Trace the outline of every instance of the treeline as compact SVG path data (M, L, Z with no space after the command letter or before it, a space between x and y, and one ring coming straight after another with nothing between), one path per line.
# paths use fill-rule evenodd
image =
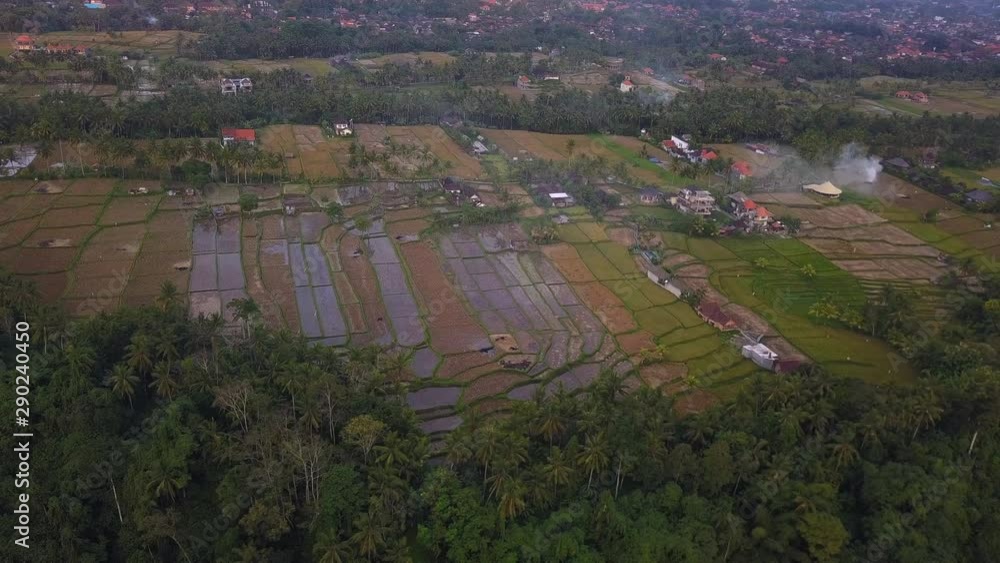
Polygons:
M906 117L869 115L826 107L814 108L789 105L771 91L729 88L700 93L682 93L668 106L642 102L608 87L594 95L574 88L540 94L534 101L515 100L496 90L458 86L430 89L360 89L343 85L335 78L320 78L308 86L297 73L287 70L258 76L253 95L227 96L179 83L162 97L147 101L120 102L110 106L85 95L66 93L45 94L37 101L0 100L0 143L40 140L33 128L38 122L51 123L64 138L87 138L105 131L128 138L215 137L221 127L244 126L258 127L271 123L321 123L350 118L359 123L413 124L434 123L445 117L462 117L477 126L571 134L602 132L635 136L644 127L657 139L680 133L690 134L701 144L762 140L793 144L807 159L833 153L849 142L863 142L878 154L912 147L939 147L941 163L980 168L1000 159L1000 116L978 119L967 115Z
M653 133L661 138L680 132L690 134L701 143L725 143L756 139L792 144L807 158L836 153L840 146L853 142L862 142L878 154L897 151L901 148L940 147L939 159L943 163L977 168L1000 160L1000 115L977 120L970 115L939 116L928 114L915 118L899 116L880 116L825 107L811 108L786 104L779 96L767 90L722 88L702 93L693 92L677 95L664 116L653 125Z
M508 417L486 420L467 410L463 426L448 437L435 466L428 466L428 444L402 400L408 356L372 349L333 350L261 327L253 301L241 301L234 310L243 330L229 332L218 318L189 320L176 290L166 284L154 307L122 310L66 325L52 307L39 305L30 285L0 273L0 370L11 379L13 324L24 319L31 324L32 488L32 555L39 560L232 561L405 561L430 558L458 562L542 561L565 562L641 561L714 562L953 561L990 562L1000 547L1000 384L996 370L973 365L949 378L929 378L917 386L880 387L815 371L753 380L733 402L678 418L671 398L649 387L627 392L621 378L606 373L582 396L561 393L520 404ZM12 385L0 386L0 400L13 404ZM0 464L11 475L14 456L5 456ZM6 561L20 556L8 542ZM12 516L5 512L0 521L11 530Z

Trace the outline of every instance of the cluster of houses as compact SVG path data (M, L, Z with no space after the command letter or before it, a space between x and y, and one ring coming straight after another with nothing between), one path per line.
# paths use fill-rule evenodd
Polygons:
M896 91L895 97L898 99L903 99L919 103L925 104L930 102L930 98L926 93L918 91L913 92L905 90Z
M735 219L734 228L749 233L780 233L785 231L784 226L774 218L772 214L765 206L753 201L750 197L741 192L736 192L728 196L730 204L730 212Z
M663 140L660 147L673 158L681 158L693 163L705 163L719 158L718 152L710 148L692 148L692 139L690 135L672 135L669 139Z
M253 83L251 79L246 77L240 78L222 78L220 84L222 95L233 95L253 92Z
M40 45L30 36L22 34L16 37L14 41L14 50L18 53L28 53L37 52L52 55L68 55L85 56L90 54L90 49L86 47L78 45L48 44Z
M460 205L467 203L479 208L486 207L486 205L479 196L475 188L453 177L446 177L442 182L442 186L444 190L450 197L455 205Z

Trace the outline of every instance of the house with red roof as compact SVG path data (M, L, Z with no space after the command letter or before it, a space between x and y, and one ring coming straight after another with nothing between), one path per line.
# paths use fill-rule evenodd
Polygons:
M713 53L709 55L708 56L709 59L715 61L727 61L727 57L721 54L717 53Z
M715 160L718 158L718 154L712 150L706 149L702 149L700 154L700 158L703 162L707 162Z
M630 79L630 76L626 76L624 80L620 83L620 91L624 93L629 93L635 90L636 86Z
M255 129L225 128L221 129L221 143L223 146L227 146L231 144L245 144L254 145L256 141Z
M738 179L742 180L747 178L752 177L752 169L750 164L744 161L736 161L732 166L732 171L737 175Z
M517 78L515 82L515 86L519 89L528 89L531 85L531 80L528 76L522 75Z
M34 50L36 46L33 38L28 35L20 35L15 38L15 50L19 52L29 52Z
M738 328L736 321L722 310L721 306L715 302L710 301L699 304L696 310L699 316L708 324L721 331L732 331Z

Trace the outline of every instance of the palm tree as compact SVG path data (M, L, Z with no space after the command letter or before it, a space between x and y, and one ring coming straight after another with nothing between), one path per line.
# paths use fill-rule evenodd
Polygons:
M228 308L233 309L235 319L241 321L245 338L250 336L250 328L251 322L259 316L260 310L253 298L248 297L246 298L238 298L233 300L228 304Z
M475 439L473 449L475 459L484 467L483 474L483 483L485 484L488 476L490 463L496 458L498 449L499 439L499 432L494 425L488 425L479 432L475 434Z
M600 432L595 435L587 435L584 445L577 456L577 461L584 469L588 471L588 492L591 488L593 475L595 471L600 471L607 467L609 462L608 447L604 434Z
M551 447L546 463L542 466L541 470L545 483L557 490L561 487L569 485L573 477L574 469L567 454L558 447Z
M130 368L122 364L118 364L113 369L108 378L108 382L112 385L112 390L121 398L127 397L130 405L130 410L133 406L133 398L135 387L139 379Z
M179 391L179 383L175 374L170 370L169 365L162 363L158 363L153 371L153 380L149 385L160 397L170 400Z
M370 561L372 560L377 550L385 544L384 530L382 525L377 516L370 509L369 512L363 513L354 520L354 526L357 531L350 538L350 542L357 546L359 553Z
M322 531L313 546L313 555L318 563L345 563L350 560L350 551L348 547L348 543L340 540L338 531L332 529L327 529Z
M130 343L126 348L126 359L127 363L130 367L141 375L148 373L152 369L153 363L153 342L145 333L137 333L132 336Z
M178 288L171 280L164 280L160 287L160 292L156 299L156 303L164 313L165 312L171 309L179 303L180 295Z

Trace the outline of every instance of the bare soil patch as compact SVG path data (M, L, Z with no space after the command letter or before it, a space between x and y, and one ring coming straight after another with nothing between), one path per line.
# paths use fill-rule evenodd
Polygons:
M127 197L113 198L101 218L100 223L104 225L115 225L140 222L144 221L155 209L161 196L129 196Z
M40 226L45 227L64 227L88 225L92 225L96 223L97 219L103 207L96 205L57 209L50 210L41 218Z
M468 386L465 390L462 397L462 402L468 404L483 398L505 393L513 385L529 380L525 375L514 372L500 372L483 376L477 379Z

